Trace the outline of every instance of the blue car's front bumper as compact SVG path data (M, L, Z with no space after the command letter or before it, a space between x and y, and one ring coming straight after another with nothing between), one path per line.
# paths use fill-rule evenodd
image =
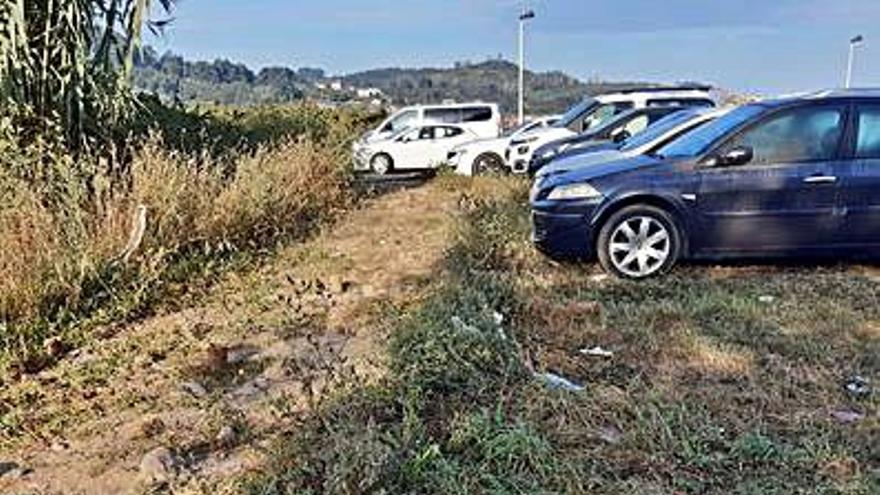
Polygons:
M566 258L589 258L594 256L593 241L589 220L593 207L588 207L589 211L558 211L546 210L533 207L532 214L532 241L537 248L544 253L553 257Z

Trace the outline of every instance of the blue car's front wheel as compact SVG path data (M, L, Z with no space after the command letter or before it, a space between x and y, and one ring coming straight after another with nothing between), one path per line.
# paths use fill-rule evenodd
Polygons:
M632 279L645 279L665 272L672 268L678 260L681 249L681 234L673 217L663 209L648 205L632 205L624 208L612 215L601 229L597 244L598 257L604 269L620 277Z

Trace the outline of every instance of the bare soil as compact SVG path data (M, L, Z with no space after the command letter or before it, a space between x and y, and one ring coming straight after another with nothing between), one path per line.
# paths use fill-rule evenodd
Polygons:
M139 466L146 453L163 446L173 453L164 489L176 493L201 493L263 462L264 450L278 432L310 407L339 374L354 373L369 381L382 373L382 344L396 315L417 302L432 282L431 276L449 243L461 192L441 181L420 188L398 191L373 200L309 242L281 250L272 260L251 272L229 274L196 306L159 315L121 328L107 328L93 344L75 351L55 366L0 392L0 399L14 410L29 435L0 444L0 462L22 469L0 476L0 490L4 493L67 494L142 493L151 488Z

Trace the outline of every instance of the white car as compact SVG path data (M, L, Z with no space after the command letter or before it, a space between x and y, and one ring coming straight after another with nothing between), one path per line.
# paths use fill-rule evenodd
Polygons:
M561 116L550 116L531 121L497 138L481 139L463 144L453 149L449 154L448 158L449 164L458 174L467 176L478 175L491 171L507 171L509 167L504 157L505 151L512 141L530 132L547 127L559 120Z
M428 124L404 129L384 140L364 144L355 152L355 169L359 171L371 171L383 175L400 170L434 170L446 163L449 151L460 144L473 140L478 137L472 130L460 125Z
M501 132L501 114L497 104L475 102L473 103L410 106L402 108L387 118L374 129L363 135L355 145L359 146L386 139L406 128L411 128L429 124L444 124L459 125L468 129L480 138L494 138L499 136Z
M639 88L588 98L571 108L562 118L552 126L530 132L511 142L505 153L505 158L514 173L526 173L535 149L550 142L581 134L600 125L616 115L624 111L655 106L680 106L715 107L715 102L708 86L677 86L673 87L653 87Z

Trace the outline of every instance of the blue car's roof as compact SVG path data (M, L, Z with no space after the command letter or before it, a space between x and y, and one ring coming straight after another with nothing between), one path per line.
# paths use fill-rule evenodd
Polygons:
M833 89L788 95L770 99L757 101L750 104L772 108L782 106L793 103L809 100L837 99L844 98L876 98L880 99L880 88L853 88L851 89Z

